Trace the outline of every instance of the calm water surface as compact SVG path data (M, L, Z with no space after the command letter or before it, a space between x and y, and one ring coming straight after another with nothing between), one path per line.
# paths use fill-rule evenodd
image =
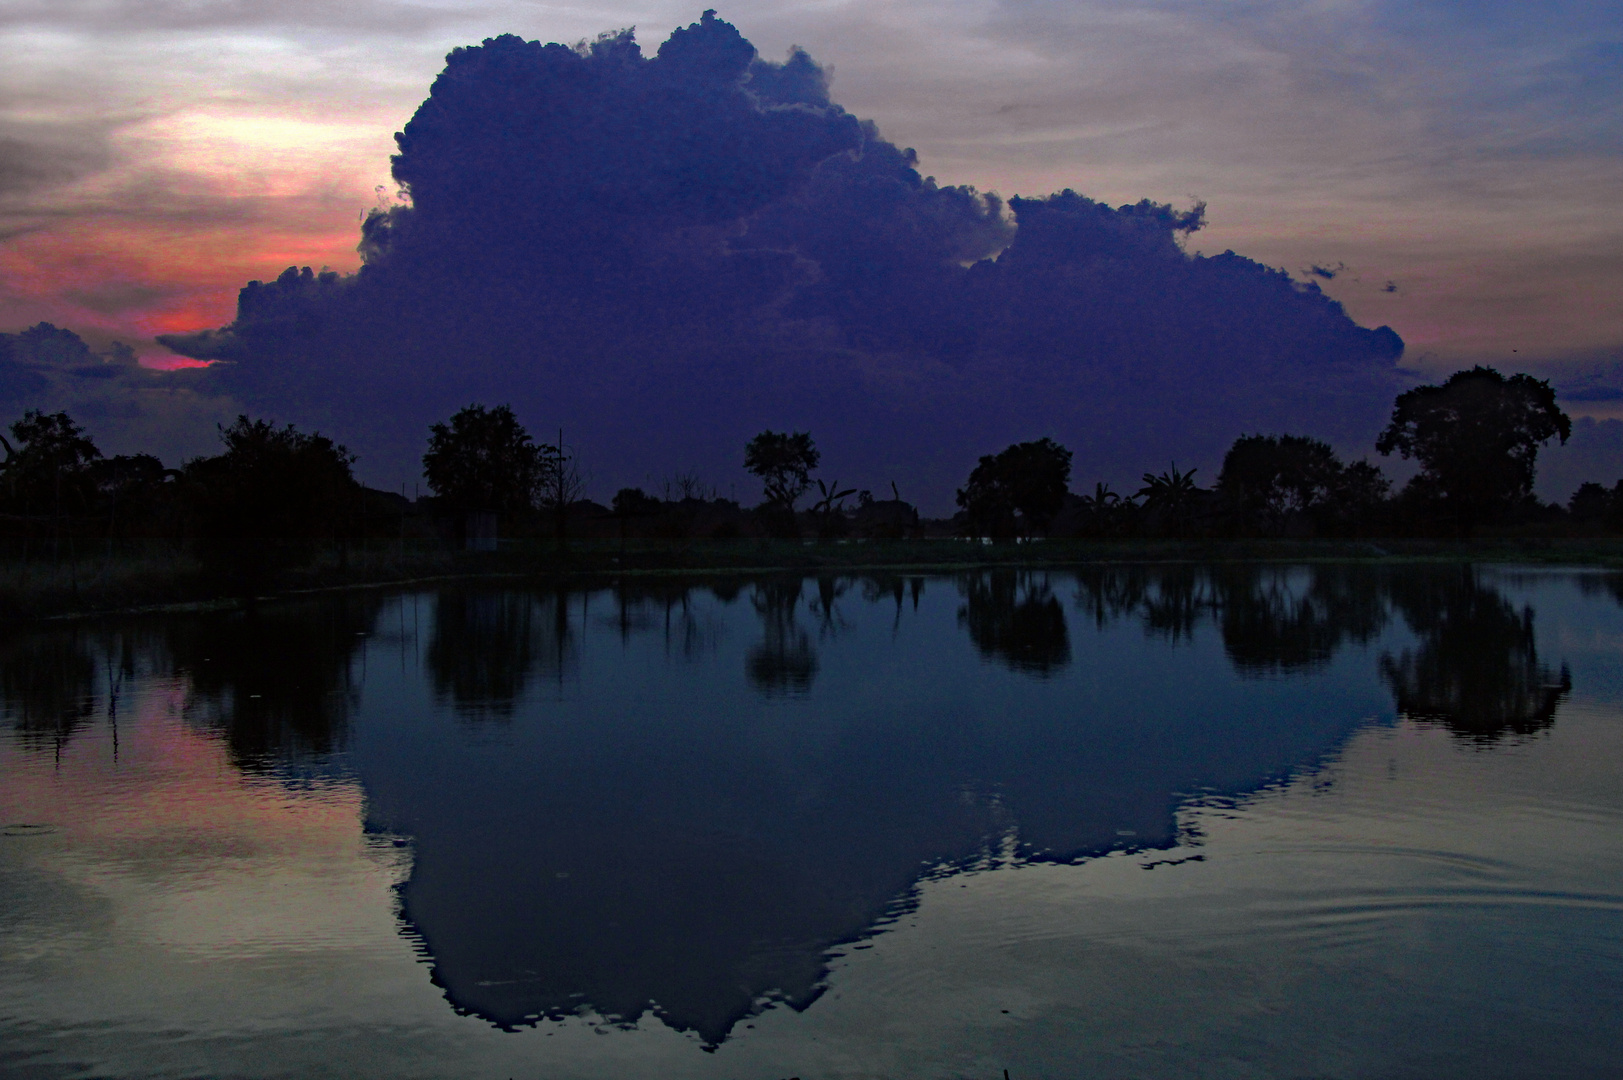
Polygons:
M1604 1077L1623 1072L1623 579L1597 573L1451 567L1130 567L1086 572L649 581L569 593L473 589L334 596L235 612L75 624L0 640L0 1072L28 1077L1002 1077Z

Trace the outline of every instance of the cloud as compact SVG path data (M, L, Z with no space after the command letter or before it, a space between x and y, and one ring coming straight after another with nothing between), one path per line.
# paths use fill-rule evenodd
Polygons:
M53 186L67 184L105 169L111 160L105 132L93 129L66 130L55 125L7 123L0 122L0 208L12 199Z
M708 14L646 57L628 32L572 47L504 36L452 53L425 102L398 136L392 172L411 202L371 214L360 235L365 266L355 275L294 270L241 290L236 321L221 330L161 339L182 354L226 361L202 377L261 412L324 429L378 463L412 476L426 425L470 400L511 401L541 431L564 425L605 490L674 467L695 467L719 483L737 478L740 446L762 426L811 428L833 470L879 488L891 479L939 513L977 455L1019 438L1050 434L1078 448L1078 471L1132 477L1162 456L1211 463L1242 429L1306 429L1344 441L1368 440L1389 407L1402 341L1390 329L1364 330L1316 288L1234 254L1190 256L1183 242L1205 224L1203 204L1186 211L1143 199L1114 208L1072 192L1010 200L920 175L918 158L830 100L826 76L803 50L769 63L729 24Z
M105 454L152 452L171 465L216 449L215 425L236 415L235 404L189 372L176 376L149 371L135 363L133 348L116 342L101 356L75 333L48 323L40 323L14 334L0 334L0 428L7 426L27 409L66 410L86 428Z
M337 5L324 0L159 0L130 5L110 5L103 0L15 0L0 14L0 29L49 27L58 32L69 29L96 34L112 34L134 30L147 33L160 32L278 28L363 30L369 33L409 34L482 15L493 15L502 5L453 5L401 2L397 0L361 0Z
M919 156L940 183L1031 194L1072 186L1114 204L1146 198L1179 204L1196 191L1214 208L1195 245L1210 253L1230 248L1272 265L1295 267L1342 258L1361 270L1321 285L1363 323L1385 323L1454 365L1492 358L1499 343L1572 348L1622 340L1607 313L1623 272L1622 235L1612 213L1619 119L1609 50L1623 37L1620 9L1596 0L1527 5L1341 0L1331 4L1173 0L888 0L885 4L788 4L778 0L740 0L725 10L772 56L799 42L820 58L839 60L839 100ZM187 172L261 208L267 233L294 234L310 219L298 198L276 201L300 171L354 217L386 175L383 142L414 108L448 47L504 30L565 42L635 22L654 41L693 11L672 3L572 8L514 0L357 1L169 0L114 5L98 0L26 0L1 6L0 116L42 125L113 124L114 171ZM218 261L217 294L296 261L354 268L353 244L277 261L282 239L229 232L238 256ZM98 174L32 188L25 199L38 215L0 219L0 239L76 225L81 204L72 197ZM210 216L175 221L152 249L180 275L193 274L197 248L225 241ZM75 304L53 293L33 294L0 316L12 328L43 318L78 324ZM1576 249L1606 254L1598 273L1566 274L1560 258ZM139 216L144 191L117 183L122 213ZM108 332L138 333L134 311ZM302 143L275 125L301 119ZM1404 282L1402 296L1380 291L1385 278Z

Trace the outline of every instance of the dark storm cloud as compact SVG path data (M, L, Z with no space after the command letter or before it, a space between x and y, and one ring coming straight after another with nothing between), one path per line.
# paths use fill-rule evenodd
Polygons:
M393 171L411 204L372 214L362 229L363 270L351 277L294 270L242 289L236 322L222 330L162 339L182 354L225 361L208 378L260 411L328 430L366 455L404 465L417 457L427 424L471 400L513 403L535 428L566 427L603 489L693 467L724 484L735 476L742 443L762 426L811 428L835 471L876 489L897 478L907 494L940 511L978 453L1047 433L1077 447L1079 474L1133 475L1165 458L1211 463L1242 430L1306 430L1350 443L1369 439L1388 409L1402 343L1390 329L1364 330L1315 287L1231 253L1191 257L1182 243L1204 224L1204 206L1183 210L1147 201L1114 208L1072 192L1004 201L920 175L918 159L830 101L825 76L803 51L769 63L730 25L708 14L645 57L628 32L571 48L504 36L454 53L398 142Z

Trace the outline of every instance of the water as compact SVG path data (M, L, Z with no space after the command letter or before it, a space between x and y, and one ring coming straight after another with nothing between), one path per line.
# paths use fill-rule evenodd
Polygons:
M1623 1033L1623 579L1598 573L1440 567L1130 567L1067 573L643 581L568 593L474 588L337 595L240 611L66 625L0 639L0 1067L12 1076L757 1077L1563 1077L1617 1076Z

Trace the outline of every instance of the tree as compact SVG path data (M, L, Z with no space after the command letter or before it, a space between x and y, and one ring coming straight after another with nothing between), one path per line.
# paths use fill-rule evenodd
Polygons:
M1226 453L1215 489L1226 502L1246 518L1260 524L1266 533L1284 533L1291 518L1313 515L1331 498L1344 467L1332 448L1320 440L1294 435L1267 436L1259 434L1239 437Z
M159 458L149 454L115 455L97 461L91 469L100 513L105 518L109 536L162 525L158 517L159 511L169 505L167 497L176 486L168 482L181 474L176 470L166 469Z
M9 427L17 446L0 437L7 456L0 465L5 501L21 513L53 513L87 510L96 490L92 467L103 455L81 427L65 411L49 414L30 409Z
M561 429L557 444L538 444L540 474L537 489L537 505L554 517L556 535L560 542L565 538L569 508L583 495L584 483L573 455L563 442Z
M1567 510L1574 522L1587 526L1599 526L1605 523L1612 513L1613 505L1613 493L1597 482L1584 482L1569 499Z
M1080 497L1079 506L1084 516L1083 527L1086 535L1101 536L1114 535L1126 527L1132 514L1138 507L1134 497L1125 499L1105 482L1096 482L1094 493Z
M1366 459L1345 465L1338 477L1329 501L1321 514L1321 523L1337 534L1374 534L1389 524L1391 484L1379 467Z
M663 505L659 500L647 494L640 488L621 488L612 499L611 509L615 515L622 518L650 516L661 512Z
M1507 378L1492 368L1480 366L1456 373L1441 385L1417 387L1398 396L1390 422L1377 441L1376 450L1386 456L1395 451L1420 463L1421 471L1410 483L1410 497L1431 505L1467 536L1476 526L1502 519L1531 498L1538 449L1557 437L1563 444L1571 434L1571 421L1558 406L1550 383L1521 373Z
M746 444L744 468L762 480L766 502L792 514L795 502L811 485L810 473L819 465L820 456L808 432L780 433L765 429Z
M291 424L278 428L270 421L240 416L230 427L219 427L224 450L220 455L188 461L182 472L187 504L194 516L206 561L237 576L243 584L252 585L276 570L309 557L312 541L342 535L360 494L351 472L354 454L320 433L301 433Z
M430 489L457 509L522 514L533 510L548 476L548 467L562 452L535 444L507 404L489 408L474 403L452 415L448 424L438 422L430 426L429 447L423 458L424 473Z
M969 478L965 488L956 492L956 501L966 512L973 528L984 535L1003 536L1042 530L1061 508L1068 490L1072 452L1047 437L1038 440L1011 445L999 454L982 456Z
M1157 475L1146 472L1142 478L1144 485L1134 496L1144 498L1144 511L1175 535L1184 536L1191 530L1195 511L1202 494L1193 479L1196 469L1181 473L1173 462L1169 471Z
M1309 437L1288 435L1266 436L1260 434L1238 438L1225 456L1215 490L1242 520L1272 534L1284 534L1293 519L1309 519L1318 529L1339 533L1367 530L1381 519L1389 485L1379 468L1366 461L1345 465L1327 443Z

